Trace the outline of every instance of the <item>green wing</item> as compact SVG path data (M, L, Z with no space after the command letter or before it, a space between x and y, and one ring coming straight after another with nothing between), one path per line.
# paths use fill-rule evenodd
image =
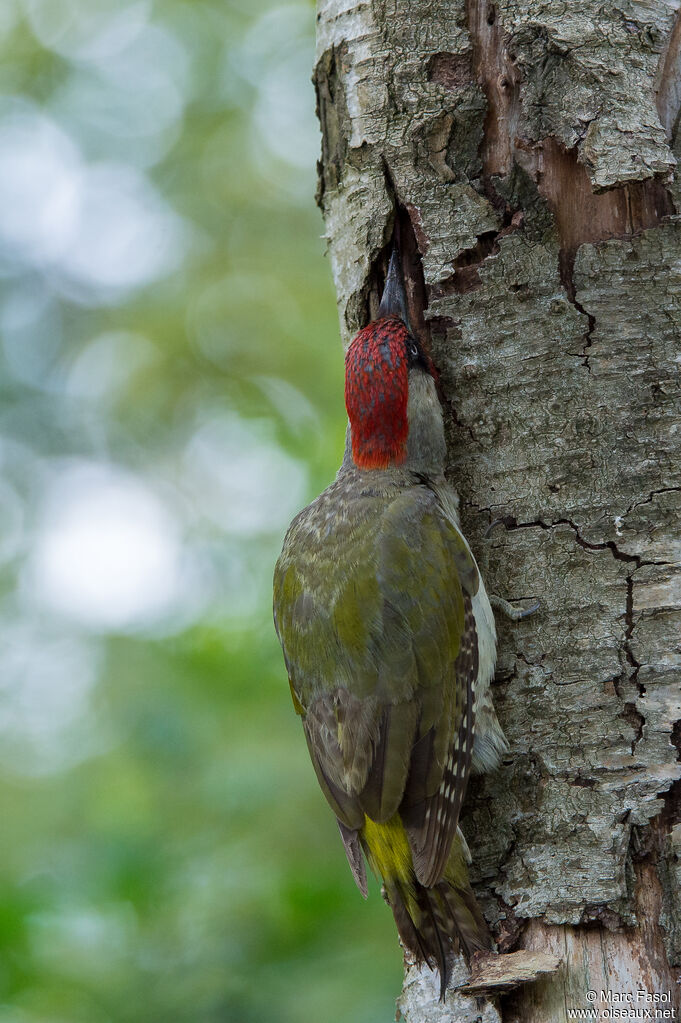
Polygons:
M274 601L275 623L284 652L296 709L301 713L311 757L324 794L345 829L361 830L366 815L378 823L388 821L399 808L408 832L417 878L427 884L444 870L467 780L473 737L472 685L477 671L477 639L469 600L478 588L478 571L460 532L443 511L435 494L423 485L386 493L351 487L340 479L293 521L275 572Z

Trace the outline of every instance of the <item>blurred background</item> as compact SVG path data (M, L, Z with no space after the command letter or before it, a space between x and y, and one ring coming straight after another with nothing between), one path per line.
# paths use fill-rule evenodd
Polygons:
M354 886L332 818L314 779L271 622L271 574L285 528L293 514L332 479L343 445L342 359L332 282L313 194L319 142L312 85L314 6L246 0L1 0L0 16L0 1023L219 1023L375 1023L392 1020L402 970L392 922L375 884L365 905Z

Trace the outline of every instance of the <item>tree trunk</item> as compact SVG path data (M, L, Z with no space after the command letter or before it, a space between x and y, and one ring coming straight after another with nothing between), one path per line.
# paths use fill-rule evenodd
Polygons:
M681 190L674 155L681 89L679 0L499 0L408 0L319 0L316 81L323 138L318 197L325 216L344 341L375 313L395 216L400 221L411 318L440 371L448 429L449 475L461 496L462 526L478 556L490 521L503 520L492 532L488 589L512 600L541 599L541 611L516 625L501 621L495 702L512 749L505 767L471 783L462 826L473 853L473 880L502 952L528 948L558 953L562 968L510 992L482 997L459 990L468 972L459 962L444 1008L430 971L408 967L399 1012L410 1023L443 1020L551 1023L572 1018L569 1010L593 1010L592 1018L678 1018L681 953L681 615L681 404L681 221Z

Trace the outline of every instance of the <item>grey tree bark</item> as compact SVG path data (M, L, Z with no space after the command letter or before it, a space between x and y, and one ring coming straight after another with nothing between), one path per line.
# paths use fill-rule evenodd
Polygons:
M461 495L463 527L477 554L490 521L503 520L493 533L487 588L515 601L539 597L542 611L517 625L501 622L495 701L512 748L505 767L470 786L463 826L474 858L474 881L502 953L522 949L556 952L561 968L504 993L466 989L467 969L459 962L445 1006L438 1004L436 979L408 963L398 1014L410 1023L450 1020L549 1023L569 1019L571 1009L590 1009L601 1020L617 1005L678 1012L681 951L681 540L681 239L678 114L681 103L681 21L678 0L462 0L318 0L316 84L323 137L319 184L345 342L374 314L395 216L401 223L411 315L440 372L448 421L449 475ZM640 989L664 999L651 1004L635 993Z

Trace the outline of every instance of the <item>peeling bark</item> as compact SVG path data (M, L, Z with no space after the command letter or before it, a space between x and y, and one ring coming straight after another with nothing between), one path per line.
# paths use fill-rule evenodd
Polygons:
M495 701L512 749L501 771L471 783L463 825L474 859L474 881L501 950L555 953L563 968L505 994L471 994L465 964L457 963L447 1004L441 1007L430 971L409 966L399 1007L404 1020L563 1021L571 1008L587 1008L587 990L673 992L667 1007L679 1011L677 982L681 965L681 411L681 178L675 167L681 155L681 19L678 0L622 0L608 5L592 0L413 0L404 6L377 0L319 0L316 82L323 136L319 199L325 216L344 341L375 313L396 218L405 244L410 314L440 373L447 421L450 478L461 494L463 527L479 555L488 523L503 520L491 538L489 589L511 599L540 598L542 612L513 626L501 622Z

